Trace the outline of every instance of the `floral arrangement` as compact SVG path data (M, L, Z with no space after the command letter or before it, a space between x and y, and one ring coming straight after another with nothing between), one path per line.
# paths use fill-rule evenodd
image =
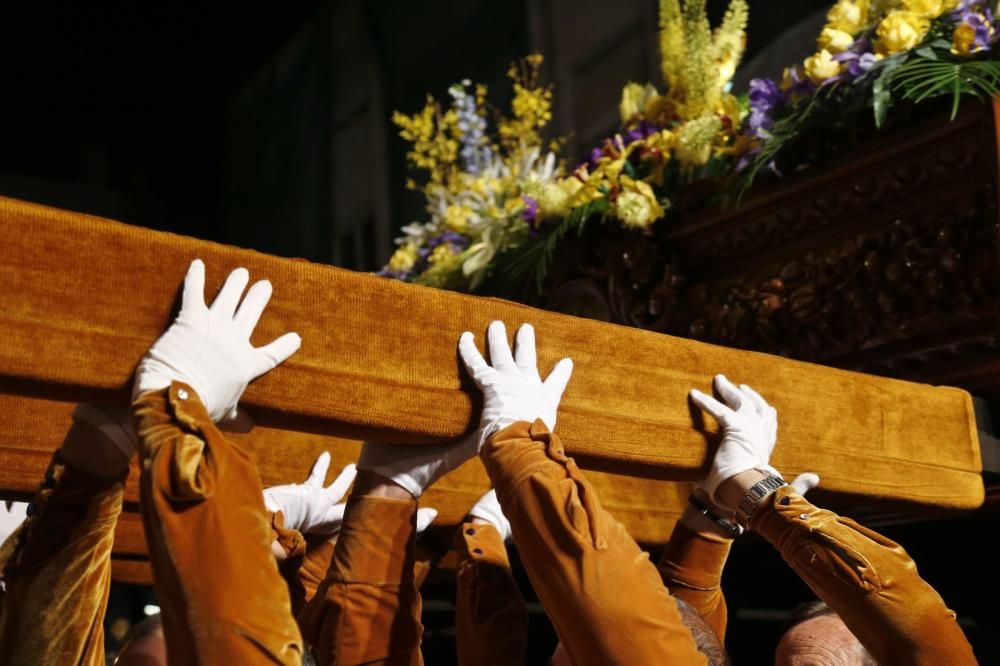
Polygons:
M752 79L748 96L750 111L745 128L756 140L753 147L735 167L742 172L742 186L747 188L761 169L776 170L775 161L788 144L812 132L829 132L834 126L857 122L859 112L870 108L876 128L884 125L890 108L899 103L918 104L937 97L950 97L953 118L962 100L971 96L988 98L1000 91L1000 63L996 59L997 32L992 3L984 0L838 0L827 13L827 22L817 39L817 51L800 65L786 68L782 80ZM802 165L791 163L785 168L796 168Z
M406 156L410 165L423 174L423 183L407 182L408 189L421 189L426 196L428 221L405 226L396 251L380 274L435 287L474 290L480 284L492 259L500 250L518 246L537 231L536 222L543 217L567 215L573 193L556 158L559 141L547 145L540 134L551 119L551 89L538 84L542 56L531 55L508 71L514 88L510 115L491 114L486 102L487 88L465 81L450 88L451 104L446 110L430 96L423 110L413 116L396 112L392 119L400 129L400 135L413 146ZM492 116L495 135L487 134Z
M740 195L762 171L775 175L807 165L796 163L789 147L802 138L827 132L868 112L880 128L894 104L918 104L936 97L950 97L953 116L964 97L988 97L1000 92L1000 62L995 59L998 34L992 3L984 0L838 0L829 11L815 54L786 70L780 81L754 79L745 95L732 95L731 82L743 53L748 13L747 0L732 0L719 26L711 29L703 0L660 0L660 31L664 92L649 84L627 83L620 102L621 130L593 149L584 162L570 170L557 157L560 141L546 143L541 135L551 117L552 88L539 85L540 56L530 56L509 71L514 93L509 116L488 110L485 88L464 82L450 88L451 104L446 110L431 97L420 114L393 116L402 137L412 144L408 162L424 175L422 184L407 183L426 194L428 220L404 227L398 248L381 274L428 285L471 291L487 289L507 293L530 281L540 287L554 252L566 234L596 220L650 233L659 220L669 218L672 204L687 184L711 180L718 191Z

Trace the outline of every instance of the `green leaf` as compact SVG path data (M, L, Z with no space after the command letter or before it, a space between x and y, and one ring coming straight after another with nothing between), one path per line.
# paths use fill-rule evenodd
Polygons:
M894 74L905 62L900 58L888 58L884 63L878 76L874 81L872 91L873 108L876 128L880 128L884 125L888 112L892 105L891 82Z

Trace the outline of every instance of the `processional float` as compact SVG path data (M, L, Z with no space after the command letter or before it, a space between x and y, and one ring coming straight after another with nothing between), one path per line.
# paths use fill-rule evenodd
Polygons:
M72 408L78 401L124 406L136 363L175 315L181 280L192 258L206 261L208 294L236 267L245 266L253 278L272 281L275 295L256 333L258 343L286 331L298 331L303 348L284 364L249 387L242 402L257 423L250 432L234 435L253 454L265 485L302 481L318 452L330 450L333 470L356 459L360 438L419 445L446 442L472 429L476 412L471 382L460 372L455 343L464 329L482 336L489 321L503 319L510 329L527 320L537 328L540 368L546 369L564 355L573 358L576 370L561 405L559 429L568 450L587 469L606 506L641 543L664 543L685 504L689 482L704 468L714 437L714 424L704 422L686 398L691 387L707 390L718 371L761 388L782 417L774 463L784 474L817 471L829 496L919 513L977 508L984 497L978 434L970 397L965 391L867 375L534 309L510 302L436 290L295 259L281 258L10 199L0 199L0 438L0 498L30 498L70 424ZM149 581L138 508L138 469L131 469L114 551L117 580ZM456 525L489 483L475 459L437 483L421 500L440 510L439 525Z

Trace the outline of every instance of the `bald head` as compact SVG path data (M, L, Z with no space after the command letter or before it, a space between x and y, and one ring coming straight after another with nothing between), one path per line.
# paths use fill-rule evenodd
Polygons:
M874 666L875 662L858 640L850 631L838 615L828 610L824 612L806 619L788 629L778 644L775 659L776 666Z

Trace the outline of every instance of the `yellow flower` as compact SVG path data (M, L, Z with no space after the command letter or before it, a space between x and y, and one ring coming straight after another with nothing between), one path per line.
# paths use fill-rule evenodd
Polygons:
M827 13L828 28L839 30L853 35L867 23L868 17L868 0L839 0Z
M411 269L415 264L417 257L417 249L415 244L410 243L399 248L394 252L389 261L389 268L395 271L406 271Z
M469 217L472 211L468 207L459 205L452 204L446 208L444 218L444 223L447 228L452 231L463 233L467 230Z
M912 12L904 11L892 11L880 23L877 30L879 52L888 55L908 50L914 47L922 41L927 32L929 25L928 19Z
M823 49L804 61L804 66L805 72L812 82L818 85L831 78L838 75L841 70L841 63L833 60L832 55L828 50Z
M826 27L822 31L817 41L819 47L828 51L834 54L846 51L853 44L854 40L853 36L849 33L835 28Z
M539 214L540 218L562 217L569 213L570 205L570 201L573 193L561 185L557 181L552 183L547 183L540 189L536 198L539 208ZM568 180L576 182L578 186L583 186L574 178Z
M442 243L435 248L428 257L429 264L433 265L449 259L455 254L452 250L449 243Z
M949 3L942 0L903 0L902 5L905 10L929 19L937 18L950 9Z
M645 113L649 104L658 98L659 94L653 86L647 83L645 86L630 81L623 89L619 109L622 122L626 123L635 116L641 113Z
M624 175L621 180L623 190L619 193L612 206L612 212L625 226L633 228L645 228L663 216L665 212L657 200L655 194L649 184L643 181L636 181Z

